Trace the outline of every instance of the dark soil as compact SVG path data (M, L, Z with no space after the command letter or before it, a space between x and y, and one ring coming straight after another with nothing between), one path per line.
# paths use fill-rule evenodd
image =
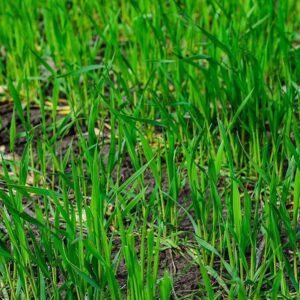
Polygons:
M199 285L202 281L199 271L199 267L195 264L191 264L187 253L184 253L184 249L178 250L179 249L171 249L162 250L160 254L159 273L159 279L163 276L165 270L168 270L173 277L173 282L174 288L172 292L173 298L186 296L190 299L199 299L200 295L197 292ZM5 147L5 154L10 153L10 128L13 111L13 105L9 102L0 102L0 147ZM34 128L33 147L34 155L37 159L36 147L37 143L41 138L42 133L39 125L41 122L41 115L39 107L32 107L30 110L30 124ZM76 149L77 134L75 128L71 127L70 130L57 140L55 147L57 154L63 155L67 150L71 141ZM121 172L121 181L123 182L131 176L134 172L134 168L129 157L125 156L122 161ZM183 214L179 221L178 228L181 232L186 232L186 238L192 238L193 227L187 217ZM126 267L124 261L121 261L116 275L122 289L126 294L127 274ZM179 204L186 208L190 205L189 192L189 187L183 186L179 195ZM156 184L150 171L146 170L144 176L145 182L148 188L147 193L148 197ZM23 137L19 137L16 141L14 153L21 157L27 140ZM21 133L25 131L16 113L16 121L17 133ZM105 144L100 147L104 158L108 155L109 147ZM167 177L165 177L162 184L164 191L168 191L168 184ZM116 240L113 254L120 250L121 244ZM51 119L50 114L47 114L46 122L51 125ZM139 243L137 240L137 254L139 251ZM107 129L103 132L108 134ZM51 138L51 132L48 137ZM51 172L50 166L48 171ZM0 227L0 231L4 229ZM75 152L79 150L75 149Z
M161 250L160 254L159 273L158 271L159 278L163 277L164 271L167 270L172 274L174 287L172 294L172 298L181 297L191 299L204 299L205 295L199 295L199 285L203 286L203 281L199 270L199 266L195 264L191 264L191 259L184 246L180 245L179 248L171 248ZM190 192L189 187L184 183L180 188L178 199L180 215L178 219L177 229L182 232L181 238L189 243L195 244L194 230L192 225L182 208L187 209L191 205ZM10 128L13 111L13 105L9 102L0 102L0 148L2 152L4 147L5 154L9 154L10 142ZM75 126L71 126L68 130L55 140L54 149L58 155L64 155L71 143L75 153L79 152L78 143L78 135ZM33 142L33 149L35 158L37 158L36 148L37 142L41 140L42 133L39 124L41 124L41 116L39 107L31 107L30 112L30 125L34 127ZM135 172L134 167L128 154L124 154L120 159L121 163L120 173L121 177L121 184ZM127 271L124 261L120 261L116 275L124 294L126 293L127 279ZM100 149L104 164L107 159L109 148L110 132L105 126L102 131L103 135L103 140ZM147 188L146 196L149 197L155 186L155 181L151 172L147 169L144 174L145 185ZM14 153L21 157L27 140L23 137L18 137L15 146ZM121 248L119 240L115 238L112 256L119 252ZM17 133L24 132L21 122L16 113L16 121ZM162 189L168 193L168 181L166 172L162 182ZM287 245L288 239L282 227L282 242ZM46 123L51 124L51 118L50 113L46 115ZM138 255L140 247L140 241L136 240L136 250ZM71 165L69 164L66 169L66 174L71 174ZM289 260L289 246L284 249ZM0 179L0 190L6 187ZM83 133L87 133L87 129L83 124L82 129ZM63 285L63 274L57 274L61 280ZM51 166L47 166L47 171L52 174ZM51 130L47 133L49 140L51 137ZM0 221L0 233L4 229ZM221 182L222 187L226 186L226 182ZM115 171L112 175L115 179L117 175ZM215 270L219 268L216 261ZM252 186L247 186L248 190L252 189ZM188 212L194 217L193 211ZM64 116L58 116L61 120ZM221 294L219 299L223 299ZM263 244L258 243L258 246Z

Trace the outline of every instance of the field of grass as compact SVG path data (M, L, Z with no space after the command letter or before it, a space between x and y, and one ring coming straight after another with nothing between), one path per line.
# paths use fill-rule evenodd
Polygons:
M2 0L0 4L0 299L163 299L300 299L300 48L300 2L296 0L169 0L164 1L116 0L105 1L89 0Z

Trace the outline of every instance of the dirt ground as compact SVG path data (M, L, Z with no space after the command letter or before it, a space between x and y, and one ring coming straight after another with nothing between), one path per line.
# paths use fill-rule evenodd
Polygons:
M172 295L173 299L180 297L191 299L203 299L203 295L199 295L198 290L198 286L203 284L199 268L196 264L192 264L188 253L183 245L178 248L171 248L161 250L158 275L160 279L163 275L165 270L168 270L173 277L173 287ZM13 106L11 102L0 102L0 151L4 158L11 159L21 159L26 142L24 137L17 138L15 146L14 153L10 153L10 127L13 110ZM77 133L75 127L71 127L68 132L58 139L55 146L58 155L63 155L67 150L71 142L72 143L74 152L79 151L77 147ZM186 215L182 213L178 220L178 231L182 231L181 238L188 243L195 244L194 231L191 223ZM31 125L35 127L33 141L33 150L35 159L37 159L36 147L38 139L40 139L41 133L40 125L41 119L40 109L37 107L30 107ZM122 159L121 172L121 183L128 179L134 172L134 168L128 155ZM116 275L124 294L126 293L127 275L127 271L124 261L121 261ZM181 189L178 199L179 204L186 209L190 206L191 202L189 188L186 183ZM146 170L144 174L145 185L148 187L146 194L148 197L156 184L150 171ZM112 255L114 255L119 251L121 246L117 237L113 244L114 245ZM109 144L103 144L101 148L103 158L107 157L109 148ZM17 116L16 120L17 134L23 131L21 122ZM162 187L164 191L168 191L167 175L162 180ZM283 229L281 236L284 244L287 242L287 237ZM107 143L109 143L109 129L103 128L104 135L107 135ZM46 122L51 123L50 112L46 114ZM136 239L136 245L137 253L139 252L140 242ZM5 184L0 180L0 189L5 189ZM263 251L263 242L258 242L259 247L262 247L261 252ZM286 249L286 256L289 257L289 249ZM218 269L218 261L213 268ZM4 229L0 222L0 231ZM221 294L219 299L226 299ZM86 132L87 128L83 127L82 131ZM1 180L1 163L0 165L0 178ZM188 211L193 216L193 210ZM262 235L257 238L262 240ZM67 172L71 170L69 165ZM33 210L28 212L34 214ZM51 169L49 166L49 171L51 174ZM113 178L117 175L113 173ZM57 117L62 119L62 116ZM215 282L216 286L219 283Z
M170 249L161 250L160 256L159 271L158 270L159 278L163 276L165 270L167 270L172 274L174 287L173 292L173 298L186 296L190 299L198 299L200 295L197 295L198 286L202 281L198 265L192 264L190 259L184 248L180 249ZM9 152L10 138L10 127L13 110L13 106L11 102L0 102L0 150L5 157L12 157L12 155L21 158L26 142L25 138L20 137L16 141L14 153ZM30 108L31 124L35 129L33 141L33 151L36 151L35 147L41 133L39 126L41 119L40 109L37 107ZM68 133L59 140L56 148L59 153L64 153L72 141L76 148L76 132L75 128L71 128ZM179 220L178 229L184 233L186 239L191 239L193 235L193 228L188 218L183 215ZM121 169L121 176L123 182L134 173L134 169L128 156L123 161ZM124 261L121 261L117 274L117 278L123 288L124 293L126 293L126 289L127 273ZM187 208L191 202L189 198L189 188L184 186L179 196L179 203ZM155 184L150 171L146 171L144 175L148 189L147 194L149 195ZM117 239L114 244L113 254L120 250L120 244ZM17 116L17 132L19 133L23 131L21 122ZM163 179L163 187L167 192L167 179ZM102 147L104 157L107 153L108 147ZM50 114L47 114L47 120L51 123ZM137 241L137 253L139 250L139 241ZM34 157L38 156L34 152ZM0 189L5 187L0 185Z

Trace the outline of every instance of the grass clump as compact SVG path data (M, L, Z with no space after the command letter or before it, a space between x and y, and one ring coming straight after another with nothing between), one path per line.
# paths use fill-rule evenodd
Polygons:
M299 116L300 110L300 47L299 25L300 6L298 1L197 1L67 1L49 0L43 1L0 1L0 299L295 299L299 297L300 254L299 248L300 148Z

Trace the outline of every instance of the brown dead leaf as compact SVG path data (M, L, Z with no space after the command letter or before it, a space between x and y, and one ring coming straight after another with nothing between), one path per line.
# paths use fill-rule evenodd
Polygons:
M5 94L7 91L7 86L5 85L0 85L0 94Z

